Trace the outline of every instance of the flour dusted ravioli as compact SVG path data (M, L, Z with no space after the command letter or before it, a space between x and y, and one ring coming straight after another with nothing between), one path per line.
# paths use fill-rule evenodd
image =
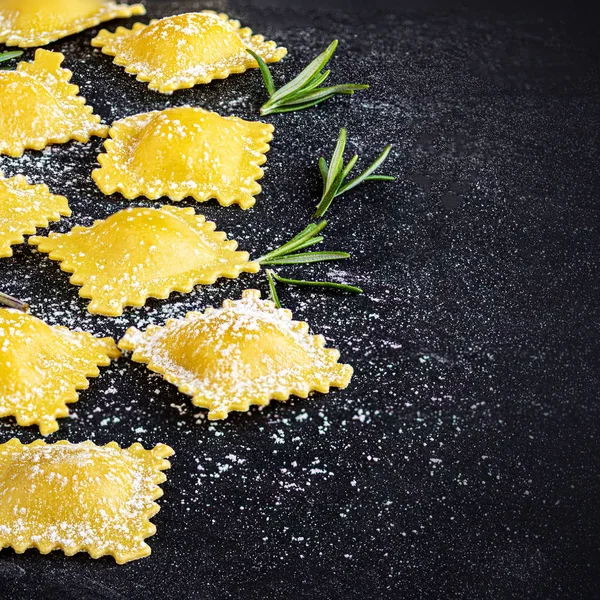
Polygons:
M108 366L112 357L116 358L120 355L113 338L97 338L88 333L69 330L64 327L50 326L37 318L20 312L2 308L0 312L0 417L14 416L20 426L37 425L43 436L58 430L57 418L65 417L70 413L66 404L78 401L77 390L88 389L88 377L97 377L99 373L98 366Z
M222 309L207 308L204 313L190 312L184 320L169 320L164 327L150 326L144 333L132 327L118 344L122 350L133 351L132 360L147 364L149 369L160 374L182 392L191 396L194 405L209 409L208 419L223 419L232 411L247 411L251 405L267 405L272 399L284 401L293 395L306 398L312 390L327 394L331 386L346 388L354 371L351 366L338 363L339 351L325 347L324 337L310 335L307 323L292 321L291 311L276 308L273 302L261 300L259 291L246 289L240 301L224 301Z
M81 285L80 296L92 299L88 307L89 312L111 316L120 316L125 306L143 307L148 297L166 299L172 291L188 293L198 284L212 284L220 277L237 278L241 272L257 272L260 268L257 262L250 262L248 252L236 252L237 242L228 239L224 232L215 231L215 224L196 214L193 209L164 206L160 209L131 208L120 211L105 220L96 221L92 227L75 227L67 234L52 233L47 237L36 236L29 239L29 243L37 246L41 252L49 253L50 259L60 261L62 270L73 274L70 280L73 285Z
M32 47L40 46L95 26L105 21L145 14L145 8L140 4L131 5L121 4L108 0L0 0L0 42L8 46Z
M92 45L101 48L103 53L114 57L115 63L126 68L127 72L137 75L138 80L149 83L150 89L164 93L208 83L214 79L223 79L234 73L241 73L250 68L258 68L256 60L247 52L248 47L267 62L279 62L288 51L259 35L254 35L250 28L241 28L239 21L229 19L227 15L208 11L198 13L182 14L152 21L149 25L138 23L131 29L120 27L113 33L103 29L92 41Z
M66 441L49 444L39 440L24 446L16 438L0 445L0 548L11 547L18 553L34 547L44 554L59 549L69 556L84 550L93 558L111 554L119 565L149 555L152 549L143 541L157 531L149 519L160 510L156 501L163 493L159 485L167 479L162 471L171 467L167 458L174 453L170 447L160 444L147 451L138 443L122 450L115 442L100 447L89 441L73 445Z
M51 144L61 144L73 140L84 143L89 141L91 136L107 137L108 127L100 124L100 117L93 114L93 108L85 104L85 98L78 95L80 88L69 83L72 73L60 66L64 58L64 54L38 49L33 62L20 62L15 71L0 71L0 154L16 157L21 156L25 149L40 150Z
M58 221L61 216L71 216L67 198L51 194L46 185L30 185L22 174L7 180L0 170L0 258L13 256L11 245L23 243L25 235L34 234L37 227L47 227L50 221Z
M201 108L181 107L135 115L114 123L109 132L111 139L105 142L107 153L98 157L101 168L94 171L92 177L104 194L120 193L128 199L144 196L150 199L165 197L178 201L190 196L201 202L214 197L224 206L238 203L244 210L255 203L254 195L260 193L262 187L256 182L264 175L260 166L266 162L266 156L274 129L272 125L247 121L234 117L224 117Z

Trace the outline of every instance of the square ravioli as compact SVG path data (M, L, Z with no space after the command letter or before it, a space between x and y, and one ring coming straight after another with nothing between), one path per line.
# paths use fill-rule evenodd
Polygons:
M0 70L0 95L2 102L0 113L0 153L13 157L20 157L26 149L41 150L51 144L63 144L71 140L86 143L93 136L106 137L108 129L107 125L102 125L100 117L93 114L93 110L79 94L78 86L70 84L72 72L61 67L65 55L60 53L37 49L33 62L20 62L15 71Z
M237 241L229 240L224 232L215 231L216 226L190 208L164 206L160 209L144 208L131 208L120 211L103 220L97 221L90 227L77 226L65 234L51 233L48 237L36 236L30 238L29 243L37 246L40 252L48 253L50 259L60 261L62 270L73 274L69 282L75 285L81 285L80 296L92 299L87 310L92 313L120 317L125 306L143 307L149 297L165 299L173 292L190 293L197 284L209 285L221 277L236 278L243 272L256 273L260 268L258 263L250 261L248 252L237 251Z
M145 9L142 4L127 5L108 0L3 0L0 4L0 43L10 46L29 47L41 46L92 27L106 21L145 14Z
M156 528L149 520L160 510L156 501L163 493L159 485L167 479L162 471L171 467L167 459L174 451L162 443L146 451L138 442L125 450L113 442L99 447L89 440L75 445L63 440L51 445L39 440L24 446L16 438L0 445L0 548L12 547L19 554L30 548L37 548L43 555L60 548L68 557L85 550L93 559L109 554L120 564L148 556L152 551L143 539L155 534Z
M264 174L260 167L264 164L274 129L272 125L247 121L234 117L224 117L201 108L181 107L140 114L115 122L109 132L110 139L105 142L106 153L98 157L101 168L94 171L92 177L104 194L109 195L118 192L129 199L141 196L151 199L166 197L177 202L189 196L201 202L214 198L222 205L239 204L244 210L254 205L256 195L261 192L261 187L257 182Z
M207 308L204 313L190 312L183 320L171 319L163 327L151 326L143 333L132 327L119 343L120 349L133 352L131 360L147 364L149 369L160 374L182 392L191 396L193 405L209 409L208 419L225 419L230 411L247 411L251 405L265 406L272 400L286 401L292 394L306 399L312 391L328 393L331 387L346 388L350 382L353 372L352 366L338 363L340 353L335 349L325 348L325 339L319 335L310 335L308 323L292 321L292 312L277 308L273 302L261 299L258 290L246 290L239 301L226 300L221 309Z
M136 75L139 81L148 82L150 89L169 94L176 90L190 88L198 84L205 84L215 79L223 79L234 73L244 73L248 68L258 68L257 62L246 50L251 49L268 63L278 62L287 54L287 50L270 41L266 41L262 35L254 35L251 29L241 27L240 21L229 19L227 15L209 11L183 14L152 21L148 26L137 22L131 30L120 26L113 34L104 29L92 41L92 45L101 48L103 53L113 56L116 64L124 66L127 72Z

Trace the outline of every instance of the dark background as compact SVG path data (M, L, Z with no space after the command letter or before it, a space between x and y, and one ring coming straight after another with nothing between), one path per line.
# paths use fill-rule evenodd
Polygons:
M368 184L335 201L325 248L351 250L354 259L341 264L281 270L282 274L355 283L366 289L361 298L281 287L281 301L337 347L357 371L349 389L230 416L226 422L210 423L175 389L125 357L103 371L50 440L169 444L176 450L147 559L117 567L113 559L1 551L0 596L3 600L281 599L520 598L598 598L599 248L600 84L597 21L591 9L567 3L490 4L373 0L367 3L257 0L250 2L147 2L149 18L204 8L220 9L289 48L289 58L272 69L278 83L287 80L336 37L340 39L332 81L373 84L371 90L309 111L267 118L277 127L260 198L250 211L189 202L256 256L297 232L308 220L319 197L318 155L331 153L340 126L349 128L349 149L370 162L388 141L395 147L384 171L398 177L396 184ZM119 337L129 325L157 322L239 296L246 286L267 290L264 275L246 276L127 312L119 319L92 317L58 265L22 246L0 264L0 288L31 302L33 313L47 320ZM96 29L49 46L64 53L75 82L106 122L144 111L188 103L252 119L266 96L257 70L167 97L151 92L88 44ZM130 205L120 197L104 198L89 177L102 143L97 139L87 145L70 144L0 162L7 176L20 172L68 196L75 215L51 227L60 232ZM36 428L22 429L6 418L0 426L0 442L15 436L26 442L38 437Z

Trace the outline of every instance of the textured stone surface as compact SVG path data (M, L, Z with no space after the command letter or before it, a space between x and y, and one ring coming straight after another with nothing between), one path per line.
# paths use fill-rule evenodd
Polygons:
M476 598L592 598L598 464L599 310L598 137L600 118L597 31L589 14L561 9L452 9L440 2L372 2L376 10L257 0L248 3L147 2L151 18L202 8L221 9L289 49L289 58L272 68L277 82L286 80L336 36L341 41L331 80L372 83L372 90L349 99L334 100L315 110L269 118L276 128L261 195L251 211L188 202L257 256L305 226L320 194L316 157L331 153L340 126L349 127L349 150L369 160L388 142L396 144L385 171L399 177L395 184L369 184L337 200L331 211L326 248L351 250L354 259L340 264L282 269L281 273L360 284L366 295L351 297L281 287L281 301L337 347L357 371L350 389L232 416L224 423L209 424L184 396L143 367L124 359L103 371L50 440L169 444L176 450L149 559L118 567L109 559L1 551L0 599L117 599ZM245 286L267 290L264 275L247 275L109 319L90 316L58 265L20 245L13 258L0 260L0 289L31 301L33 312L53 324L78 326L97 334L119 336L131 325L142 326L239 296ZM89 45L93 30L49 46L63 51L83 94L107 122L141 112L189 103L245 118L255 118L265 93L257 71L168 96L154 94ZM104 217L131 203L101 196L90 177L101 140L85 145L70 144L0 162L7 177L19 172L69 197L74 216L50 227L57 232ZM37 433L2 420L0 437L32 441Z

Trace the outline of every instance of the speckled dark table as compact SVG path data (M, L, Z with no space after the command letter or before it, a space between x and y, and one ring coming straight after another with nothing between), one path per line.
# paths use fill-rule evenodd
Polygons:
M313 211L319 193L318 154L331 152L339 127L348 126L351 149L370 159L388 141L396 145L386 171L399 177L395 184L370 184L340 200L330 213L328 248L352 250L353 260L340 264L288 270L284 273L360 284L367 291L361 298L281 288L281 301L328 339L357 370L350 389L231 416L226 422L211 423L170 385L124 358L102 373L49 440L168 443L175 449L150 558L118 567L111 558L0 552L0 599L5 600L279 599L520 598L597 598L598 451L600 248L598 215L600 114L597 30L591 14L566 8L458 9L442 2L373 1L366 7L258 0L247 3L147 2L150 18L207 7L223 10L290 49L289 59L273 70L278 81L293 74L335 36L342 41L334 66L336 81L371 82L372 91L306 112L272 117L276 132L260 197L251 211L190 202L253 253L261 253L299 229ZM248 275L163 302L155 301L116 320L92 317L58 265L22 246L0 264L0 289L31 301L33 312L51 323L76 325L99 334L120 336L130 324L144 325L237 297L246 286L268 291L264 277ZM190 103L252 119L265 94L257 71L167 97L152 93L89 45L93 30L49 46L64 52L84 95L107 122L139 112ZM101 195L89 177L102 141L86 145L70 144L0 162L7 176L21 172L69 197L75 215L51 227L59 232L110 214L130 204ZM22 429L6 418L0 424L0 440L37 438L36 429Z

